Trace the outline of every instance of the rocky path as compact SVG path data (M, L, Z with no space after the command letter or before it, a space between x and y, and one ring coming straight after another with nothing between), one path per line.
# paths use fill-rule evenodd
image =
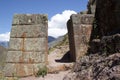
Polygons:
M66 53L69 51L68 46L63 46L58 48L57 48L50 53L49 52L48 59L49 63L47 67L48 67L48 71L49 73L44 77L37 77L32 76L30 77L22 78L19 80L63 80L64 77L70 72L73 65L74 64L65 59L69 58L69 55Z
M65 75L69 73L69 71L61 71L61 72L54 74L48 74L44 77L35 77L33 76L25 78L19 79L22 80L64 80L62 79L66 76Z

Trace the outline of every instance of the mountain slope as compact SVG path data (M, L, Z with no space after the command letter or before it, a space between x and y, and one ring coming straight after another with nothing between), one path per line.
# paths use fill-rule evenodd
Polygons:
M0 46L2 46L6 48L8 48L9 41L0 41Z
M4 66L5 58L6 60L7 49L1 46L0 47L0 70L2 70Z
M69 45L68 40L68 34L66 34L66 35L58 37L58 38L53 41L48 43L49 49L52 48L56 48L54 47L65 45Z
M48 43L49 43L53 41L57 39L51 36L48 36Z

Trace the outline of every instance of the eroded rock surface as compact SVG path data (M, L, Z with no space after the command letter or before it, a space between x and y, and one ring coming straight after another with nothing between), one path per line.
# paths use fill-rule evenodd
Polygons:
M111 54L118 53L120 53L120 34L114 34L116 35L106 36L102 37L100 41L100 39L93 39L90 43L90 49L89 53L97 53L98 52Z
M96 18L98 27L97 25L98 29L99 27L99 32L98 32L100 37L111 35L118 33L120 33L120 21L119 23L120 19L120 0L97 0L96 7L96 15L95 13Z
M64 80L119 80L120 78L120 53L116 53L108 56L96 54L90 54L92 55L82 57L80 61L75 64L74 68L72 73L68 74L69 75L65 77Z
M64 76L64 80L120 80L120 21L119 23L120 19L120 0L89 0L90 4L88 7L90 8L89 10L91 11L90 14L94 14L94 11L96 11L95 14L94 22L92 26L92 30L93 29L91 33L91 40L89 40L90 45L89 47L88 54L83 56L80 59L79 57L79 61L77 61L72 72L70 73L65 77ZM95 1L96 9L97 10L90 10L95 8L92 8L92 4L93 6ZM74 34L70 36L72 36L74 37L70 40L73 40L69 43L75 42L74 38L75 34ZM80 48L85 50L85 51L87 50L82 47L79 48L80 51ZM73 45L73 48L76 48L76 45ZM76 33L78 33L81 31L77 31L76 29ZM74 22L70 24L73 25L74 25ZM73 28L72 28L73 30L75 29ZM84 34L80 35L83 36L83 35ZM80 22L79 20L78 22ZM79 34L78 36L80 36ZM80 41L79 39L78 41ZM88 31L89 33L89 30Z

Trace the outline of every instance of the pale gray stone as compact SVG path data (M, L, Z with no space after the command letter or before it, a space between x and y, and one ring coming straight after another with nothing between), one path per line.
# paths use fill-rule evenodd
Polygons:
M45 26L48 22L48 19L46 14L15 14L14 17L14 21L13 19L12 25L30 25L41 24L45 24Z
M4 69L4 73L6 77L11 77L12 76L17 77L15 76L20 77L25 77L29 76L34 75L35 72L34 67L35 64L31 64L17 63L7 63Z
M47 15L37 14L19 14L15 15L13 20L11 33L10 36L9 49L7 55L5 68L4 69L6 78L7 77L22 77L35 75L37 72L39 70L45 67L46 66L47 62L48 42L47 37L48 39L48 24ZM44 67L35 69L38 65L43 66L45 66ZM16 75L13 75L14 74Z
M9 50L17 51L17 50L21 51L19 50L23 51L22 50L24 46L23 47L24 43L24 39L20 38L10 38L9 46Z
M47 44L45 43L47 43L46 38L25 38L24 43L24 50L27 51L46 51L47 49L46 48Z
M46 39L47 40L46 38L11 38L10 41L9 46L10 50L17 51L45 51L47 48L43 46L47 46L46 42L47 43Z
M14 68L15 64L7 63L4 68L4 75L7 77L14 76L14 73L15 75L17 71L15 67Z
M34 73L33 64L28 63L30 64L19 63L18 64L14 64L16 65L13 67L17 69L17 73L16 76L20 77L24 77L34 75Z
M8 53L7 57L6 62L11 63L9 62L20 63L41 63L45 62L45 53L43 52L29 52L15 51L8 51Z
M90 39L92 31L92 27L94 18L94 15L90 14L74 14L74 16L73 14L67 24L68 32L69 39L70 49L70 56L72 61L76 61L80 59L82 56L86 54L89 46L88 46Z
M41 24L39 25L20 25L12 26L12 29L10 37L13 38L36 38L43 37L47 37L48 33L47 35L47 30L48 30L46 25Z
M71 18L73 21L72 20L73 25L82 24L88 25L86 24L90 25L93 24L94 16L93 14L73 14L71 17Z
M20 57L22 60L22 52L20 51L8 51L7 58L6 57L6 62L20 62Z

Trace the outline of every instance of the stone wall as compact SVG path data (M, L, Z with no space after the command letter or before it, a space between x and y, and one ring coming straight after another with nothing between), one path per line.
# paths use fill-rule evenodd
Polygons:
M75 61L80 59L80 57L82 57L85 53L86 55L89 45L88 47L90 39L92 30L92 26L94 18L94 15L90 14L81 14L83 15L79 14L73 14L67 24L68 32L69 39L70 49L70 56L72 61Z
M35 75L38 71L38 70L43 68L47 64L47 60L48 44L47 38L48 36L48 31L47 33L48 28L47 15L35 14L16 14L13 19L12 28L11 32L10 37L9 49L7 54L6 65L4 69L5 71L5 76L9 77L16 76L22 77L26 76Z
M96 7L96 15L95 13L96 17L97 23L99 30L99 35L100 37L105 36L114 35L112 34L120 33L120 21L119 23L120 19L120 0L97 0Z

